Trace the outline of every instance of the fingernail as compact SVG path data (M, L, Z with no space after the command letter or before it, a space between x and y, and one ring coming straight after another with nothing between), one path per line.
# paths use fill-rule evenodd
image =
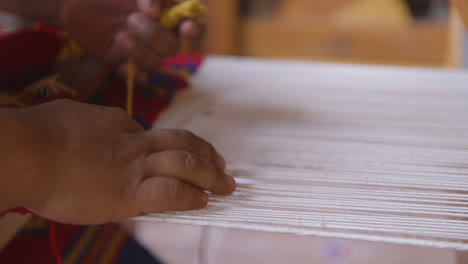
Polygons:
M159 16L161 8L160 7L160 1L152 0L140 0L139 3L141 3L140 6L140 10L144 12L145 14L155 18Z
M146 19L145 19L144 15L137 13L133 13L129 18L129 25L134 28L132 30L139 34L146 37L152 35L155 29L154 24Z
M186 21L185 21L181 24L180 29L181 34L185 37L191 38L195 38L200 34L200 30L198 26L194 21L190 20Z
M234 177L227 175L228 178L228 182L230 186L234 189L237 188L237 184L234 178Z
M219 154L217 154L217 162L216 160L217 165L221 170L225 170L226 168L226 161L223 156L222 156Z
M205 193L203 193L201 197L201 200L204 205L206 205L208 203L209 199L208 195Z

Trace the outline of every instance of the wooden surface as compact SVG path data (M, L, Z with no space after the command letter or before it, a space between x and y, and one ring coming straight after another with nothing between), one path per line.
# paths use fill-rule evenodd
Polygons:
M460 68L462 64L463 52L463 48L462 31L464 30L464 26L461 19L459 10L456 9L454 5L450 9L450 18L449 25L450 23L449 32L449 39L447 56L446 61L446 66L449 68Z
M239 0L219 1L209 0L210 12L209 25L212 29L206 40L205 51L209 53L231 55L242 55L271 58L313 60L376 64L414 65L419 66L447 66L449 60L453 65L453 58L449 44L449 30L447 25L435 23L413 23L408 11L405 7L403 1L373 0L355 0L351 1L335 0L326 1L316 0L302 0L280 1L278 12L265 18L248 17L241 18L237 12Z
M319 16L333 12L342 7L342 5L353 1L345 0L329 0L325 1L307 0L291 0L283 1L285 0L279 2L279 15L282 17L286 17L295 15L300 16Z
M207 0L206 2L209 8L209 11L206 18L207 19L208 31L205 39L204 40L204 50L212 54L220 54L233 55L238 53L239 44L238 46L239 37L238 34L240 18L238 13L239 5L239 0Z
M468 1L466 0L453 0L452 2L455 4L458 10L460 15L466 26L468 26Z
M450 41L448 61L448 66L453 68L466 67L464 60L464 58L467 58L468 46L467 48L468 42L465 41L466 29L468 26L468 1L464 0L456 0L451 2L455 4L451 7L450 30Z
M384 25L378 26L364 26L360 24L343 24L330 19L326 20L307 20L247 19L243 25L243 47L241 54L258 57L308 60L349 62L379 64L413 65L424 66L444 66L446 56L448 40L448 29L442 25L409 24L405 26Z

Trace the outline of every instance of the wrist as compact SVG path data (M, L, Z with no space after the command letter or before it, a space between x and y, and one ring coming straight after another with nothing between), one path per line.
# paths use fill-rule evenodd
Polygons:
M0 108L1 135L0 140L0 211L12 208L27 206L29 200L34 198L35 189L38 181L38 175L34 165L34 157L40 154L34 152L34 146L28 144L29 139L28 134L33 133L37 133L37 131L29 131L27 120L24 116L25 110L21 109Z

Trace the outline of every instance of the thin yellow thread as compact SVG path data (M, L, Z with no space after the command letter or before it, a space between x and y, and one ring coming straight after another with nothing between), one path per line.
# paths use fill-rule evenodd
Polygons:
M83 57L85 55L83 50L81 49L77 43L69 39L68 40L66 44L57 57L56 60L59 63L63 62L68 59L72 57L77 58Z
M187 0L163 12L160 19L160 25L164 27L169 29L174 28L180 24L184 19L191 18L195 18L200 16L204 14L207 10L206 6L201 3L200 0Z

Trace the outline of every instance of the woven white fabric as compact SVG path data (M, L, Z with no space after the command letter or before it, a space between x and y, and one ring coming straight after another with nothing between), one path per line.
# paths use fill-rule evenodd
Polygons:
M160 123L160 127L180 127L188 129L212 142L227 159L229 172L238 178L239 190L231 197L212 197L209 206L204 210L151 215L139 218L146 220L236 228L387 242L468 250L468 151L468 74L444 71L297 63L211 58L196 81L195 90L179 97L177 102Z

